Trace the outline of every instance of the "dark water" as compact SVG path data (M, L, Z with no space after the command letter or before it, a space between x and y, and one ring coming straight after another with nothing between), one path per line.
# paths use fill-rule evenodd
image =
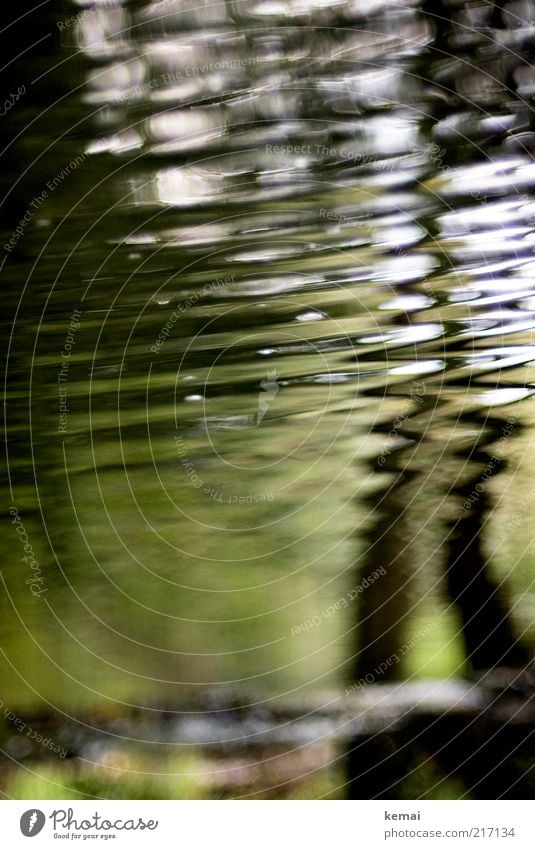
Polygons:
M343 690L357 678L442 677L524 662L534 637L532 487L534 273L535 173L531 106L535 83L530 57L535 17L531 2L485 10L477 4L421 9L417 3L260 1L209 4L113 3L50 8L24 30L42 41L10 77L10 93L25 87L3 116L7 131L3 247L4 338L9 339L7 402L8 485L4 491L3 703L15 711L107 711L118 716L134 707L172 706L222 688L244 701ZM394 663L389 661L410 638L415 645Z

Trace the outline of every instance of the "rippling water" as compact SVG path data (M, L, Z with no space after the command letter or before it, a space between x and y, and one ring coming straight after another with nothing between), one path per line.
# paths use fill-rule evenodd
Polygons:
M26 91L8 112L13 162L22 162L25 173L10 192L3 231L4 333L9 340L7 427L10 484L3 495L8 517L2 574L6 591L1 639L13 709L61 710L173 704L215 687L229 688L244 700L339 689L374 670L417 633L415 649L379 677L450 675L522 661L534 635L531 439L533 420L535 177L531 107L535 78L529 59L535 21L531 3L510 3L502 13L467 3L452 10L413 3L262 1L194 5L160 2L79 4L39 23L52 37L26 63Z

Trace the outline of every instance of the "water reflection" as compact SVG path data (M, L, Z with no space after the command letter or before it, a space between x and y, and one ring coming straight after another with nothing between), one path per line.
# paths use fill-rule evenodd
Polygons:
M9 699L19 711L149 711L231 688L239 704L343 688L381 667L416 632L434 623L402 662L388 664L380 679L451 674L526 663L533 636L532 556L520 560L515 544L531 551L530 522L512 530L516 499L499 495L527 491L531 419L533 197L526 11L480 21L476 3L452 13L428 4L256 2L186 5L167 1L74 6L71 19L53 22L62 44L55 53L76 79L41 128L16 150L31 167L25 195L4 230L7 300L16 312L9 367L8 446L12 489L5 500L18 508L44 576L47 594L33 598L9 527L4 571L6 616L2 634ZM322 615L380 566L387 573L333 615ZM485 541L490 522L504 531L504 547ZM498 562L490 568L486 556L494 548Z

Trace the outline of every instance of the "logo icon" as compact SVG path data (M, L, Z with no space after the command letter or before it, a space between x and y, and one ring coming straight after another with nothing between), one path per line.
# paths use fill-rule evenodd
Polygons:
M27 837L33 837L40 833L45 824L46 819L44 814L41 810L35 809L30 809L22 814L20 821L20 828L23 835Z
M260 382L260 386L263 391L264 392L259 394L258 406L258 411L256 419L256 426L259 427L263 419L269 409L279 390L279 385L277 381L277 374L276 370L268 371L268 378Z

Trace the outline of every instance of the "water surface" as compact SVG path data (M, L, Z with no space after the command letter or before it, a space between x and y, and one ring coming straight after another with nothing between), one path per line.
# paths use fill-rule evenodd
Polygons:
M3 653L5 704L15 711L128 713L176 706L222 690L244 703L344 690L357 677L373 671L420 631L414 648L377 678L452 676L525 658L514 639L533 642L532 436L535 178L531 108L534 72L528 60L532 7L521 3L484 21L478 4L465 4L448 22L413 3L259 1L189 5L176 2L78 4L62 17L56 9L38 24L51 38L26 64L26 92L9 112L11 154L27 171L10 192L3 232L4 334L10 340L7 398L8 485L5 490ZM472 567L478 589L501 588L463 642L461 627L474 603L465 592ZM506 621L488 641L480 629L510 606ZM22 524L38 567L22 561ZM453 571L456 557L475 536L480 541Z

